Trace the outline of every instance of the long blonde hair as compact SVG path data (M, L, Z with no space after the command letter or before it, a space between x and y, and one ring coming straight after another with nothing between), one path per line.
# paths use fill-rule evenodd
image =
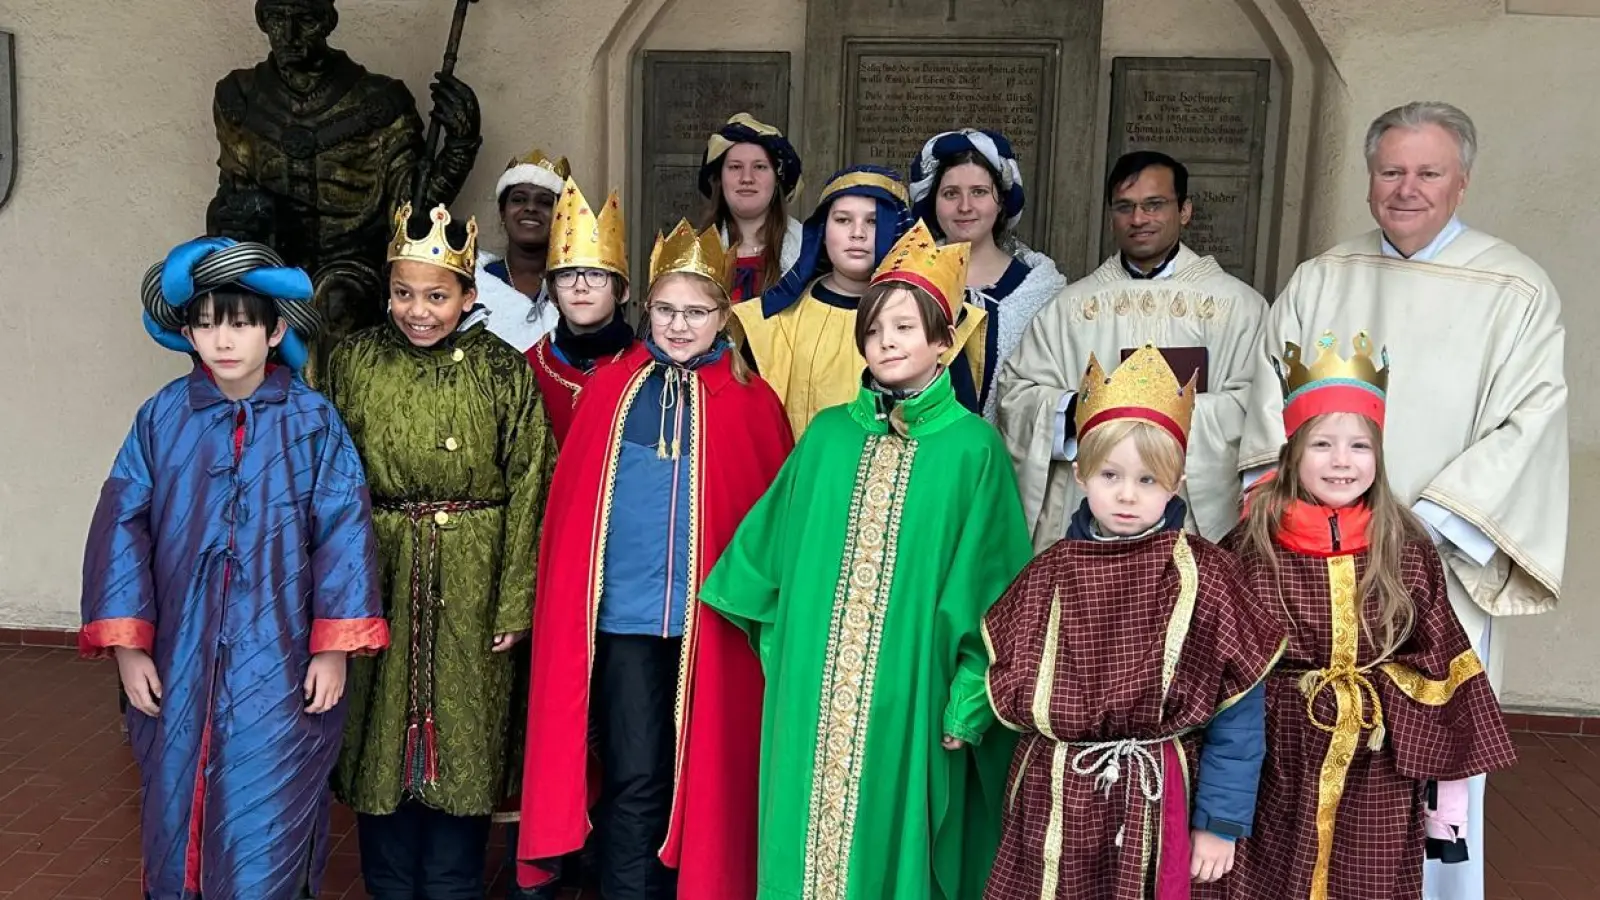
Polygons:
M649 305L653 300L659 287L677 278L693 284L702 291L705 298L713 300L717 309L724 317L721 335L729 338L730 345L728 351L732 375L741 384L748 384L752 374L742 352L741 343L731 335L730 330L733 317L731 300L725 287L709 278L693 272L672 272L661 276L651 283L645 302L645 315L640 319L640 338L650 336L653 325Z
M1388 481L1380 428L1368 418L1360 417L1373 442L1376 465L1374 481L1362 499L1372 514L1367 530L1368 552L1367 565L1357 589L1361 604L1361 631L1370 646L1379 651L1378 658L1390 656L1410 635L1415 623L1416 606L1401 577L1401 561L1405 544L1426 534L1418 519L1396 499ZM1315 425L1326 416L1316 416L1304 423L1280 450L1276 477L1251 489L1243 526L1243 547L1267 561L1283 601L1276 539L1288 508L1293 502L1318 503L1302 485L1297 474ZM1366 598L1377 597L1376 616L1368 616Z

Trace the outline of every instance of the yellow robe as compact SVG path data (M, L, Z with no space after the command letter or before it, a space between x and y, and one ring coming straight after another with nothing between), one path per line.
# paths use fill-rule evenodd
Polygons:
M818 299L813 293L818 281L814 281L794 304L770 318L764 317L759 297L733 305L735 339L747 346L762 378L775 390L788 415L796 440L822 409L851 402L857 395L866 364L855 344L855 308L846 309ZM956 331L955 345L940 358L947 366L965 346L971 348L965 359L981 379L987 311L965 303Z
M1173 276L1150 280L1133 280L1114 255L1088 276L1072 284L1038 313L997 379L999 426L1013 459L1036 550L1041 551L1065 535L1067 523L1084 496L1072 477L1072 463L1054 458L1055 429L1063 396L1078 390L1092 353L1109 370L1120 361L1121 352L1150 342L1161 348L1206 347L1209 390L1198 396L1189 438L1187 476L1182 492L1192 517L1190 525L1209 540L1220 540L1239 520L1238 444L1268 305L1250 286L1228 274L1213 260L1180 246Z

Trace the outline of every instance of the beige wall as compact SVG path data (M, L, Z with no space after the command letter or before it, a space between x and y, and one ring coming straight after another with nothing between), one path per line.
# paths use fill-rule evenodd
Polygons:
M142 270L170 245L199 232L215 179L209 105L214 80L265 53L246 0L202 4L177 0L0 0L0 26L18 32L23 163L13 200L0 215L0 283L9 313L0 327L0 422L0 625L74 626L82 539L101 479L139 402L185 365L141 336L135 292ZM1407 4L1368 0L1111 0L1105 9L1103 63L1116 55L1272 56L1280 91L1305 99L1285 128L1288 179L1305 183L1304 203L1290 190L1285 263L1368 226L1358 140L1368 118L1403 100L1432 95L1461 104L1479 121L1484 147L1464 216L1521 246L1545 264L1567 294L1568 374L1574 385L1572 547L1589 547L1600 537L1600 411L1584 389L1597 374L1584 341L1600 336L1600 315L1579 282L1597 239L1588 170L1600 163L1600 123L1583 114L1600 74L1600 19L1505 16L1501 0L1436 0ZM570 156L580 181L625 184L629 58L634 49L790 50L797 92L802 81L804 5L787 0L491 0L473 7L459 70L484 100L485 147L459 206L493 222L492 185L505 160L535 144ZM1600 577L1600 555L1573 553L1560 612L1510 624L1509 702L1600 710L1600 676L1588 665L1600 632L1600 606L1591 587ZM445 39L444 4L422 0L341 0L343 22L334 42L376 71L404 78L421 98ZM1082 124L1105 134L1104 102L1094 122Z

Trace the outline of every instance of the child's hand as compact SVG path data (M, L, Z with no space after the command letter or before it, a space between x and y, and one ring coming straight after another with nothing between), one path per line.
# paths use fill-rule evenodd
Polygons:
M946 735L942 738L941 745L946 751L954 751L962 749L967 746L966 742L957 738Z
M1192 830L1192 850L1191 875L1194 880L1201 883L1207 883L1219 880L1233 869L1235 855L1235 842L1201 829Z
M160 715L160 702L162 698L162 686L153 660L148 652L138 649L117 646L114 652L122 684L131 704L147 716L156 717Z
M347 654L342 651L327 651L314 655L309 665L303 693L307 704L306 709L307 714L322 714L332 709L342 697L347 675Z
M495 635L491 648L492 652L501 653L508 651L518 642L528 635L528 631L519 631L521 632L505 633Z

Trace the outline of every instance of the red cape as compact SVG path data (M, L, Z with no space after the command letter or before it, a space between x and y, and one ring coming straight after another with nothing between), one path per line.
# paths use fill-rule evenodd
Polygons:
M533 372L558 447L563 445L573 422L577 395L594 375L565 362L552 348L552 335L546 334L525 352ZM596 371L609 363L620 360L639 345L635 342L629 349L597 362Z
M552 482L542 534L533 627L532 663L517 875L525 887L546 881L551 876L530 861L556 858L581 849L591 829L588 813L599 768L589 748L589 701L605 524L624 416L623 400L649 371L652 355L642 344L595 373L583 389ZM684 647L690 663L687 685L681 688L675 787L668 837L659 854L665 864L678 870L678 896L684 900L739 900L755 896L762 671L743 632L694 601L685 620ZM759 378L739 384L726 357L701 369L693 395L695 432L687 451L693 460L694 521L692 598L747 512L775 478L794 443L777 395Z

